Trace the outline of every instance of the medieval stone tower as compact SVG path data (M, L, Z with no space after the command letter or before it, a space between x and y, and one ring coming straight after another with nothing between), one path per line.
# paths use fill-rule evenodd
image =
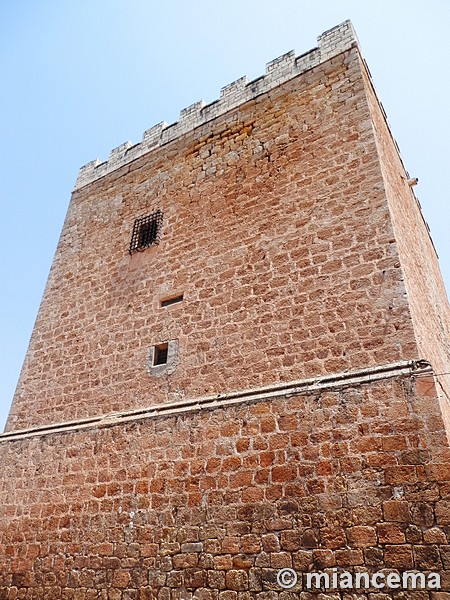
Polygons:
M298 57L291 52L269 63L264 76L248 83L245 77L223 88L217 102L186 107L175 125L160 124L145 132L140 144L119 146L105 163L89 163L80 170L4 435L0 435L0 599L30 599L287 600L297 598L448 599L450 560L450 452L446 432L450 431L450 314L434 248L349 21L320 35L317 48ZM394 573L393 586L342 590L307 587L307 572L339 574ZM395 583L404 571L439 572L441 589L405 590ZM299 581L287 590L277 576L282 568L293 568Z

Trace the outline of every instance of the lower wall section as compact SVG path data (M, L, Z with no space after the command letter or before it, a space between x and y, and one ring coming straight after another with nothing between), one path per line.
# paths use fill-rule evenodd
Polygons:
M331 591L320 597L385 599L389 597L450 599L450 456L432 375L398 377L337 390L308 393L173 416L162 417L75 432L56 433L0 443L0 599L74 599L242 600L311 599L321 592L306 588L306 572L406 571L439 572L442 591L363 590ZM277 572L287 566L299 573L298 585L284 591L277 582Z

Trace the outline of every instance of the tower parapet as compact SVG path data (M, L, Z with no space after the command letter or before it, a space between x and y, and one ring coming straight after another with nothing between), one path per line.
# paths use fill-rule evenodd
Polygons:
M140 157L146 153L172 141L180 136L246 102L313 68L346 50L359 42L351 22L348 20L317 36L319 46L297 57L293 49L267 63L264 75L249 82L246 75L221 88L219 99L207 104L202 99L181 110L179 120L170 125L165 122L159 123L144 132L141 142L133 145L129 140L111 151L108 161L101 162L98 158L89 162L80 168L75 185L76 190L106 175Z

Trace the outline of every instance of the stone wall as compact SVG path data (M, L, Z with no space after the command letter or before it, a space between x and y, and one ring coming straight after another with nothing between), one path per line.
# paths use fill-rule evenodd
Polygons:
M418 201L415 195L410 176L403 164L396 144L389 129L385 114L380 106L367 72L363 71L373 122L373 129L379 154L390 214L392 220L412 318L420 356L425 356L433 363L439 380L441 406L450 440L450 370L449 366L450 348L450 309L444 284L439 268L438 258Z
M178 125L148 131L138 149L119 147L104 166L92 164L83 169L74 191L5 432L0 437L0 600L31 599L283 600L362 599L450 600L450 454L445 428L448 418L444 373L449 373L448 308L431 242L370 82L351 27L346 23L320 36L318 49L296 59L292 52L272 62L262 80L227 85L217 105L187 107ZM338 592L325 594L305 590L305 573L330 569L366 572L415 570L440 573L443 590ZM153 213L163 222L154 244L141 252L129 252L135 220ZM296 570L301 581L290 591L280 589L276 573L285 566ZM168 363L155 364L155 357L166 348Z
M201 100L181 110L179 121L170 125L162 122L145 131L141 142L133 145L129 140L112 150L107 161L102 162L97 159L92 161L80 169L75 187L76 189L100 178L156 148L172 141L195 128L216 118L274 88L300 74L305 72L358 43L351 21L346 21L317 36L318 47L297 57L293 50L267 63L265 75L249 82L245 76L221 88L219 99L207 105Z
M291 80L74 192L8 422L7 430L34 427L285 381L407 359L429 358L418 353L383 182L357 47L350 49ZM144 252L128 254L134 220L158 209L164 212L161 241ZM178 339L178 366L169 377L152 377L147 368L151 346ZM162 308L161 300L183 293L183 302Z
M358 384L350 385L343 373L340 381L318 382L314 390L200 410L193 407L184 414L168 415L82 430L34 436L0 443L2 482L0 490L0 598L65 599L151 599L266 600L297 598L301 585L287 593L278 586L275 576L281 567L292 567L300 574L336 567L351 571L408 570L439 571L443 588L449 590L450 548L450 457L431 370L414 369L399 375L393 366L380 381L372 381L373 373L367 372ZM408 592L408 600L431 598L428 592ZM371 600L392 597L384 592L370 596ZM347 594L345 599L369 597ZM442 592L432 599L449 598ZM316 597L304 592L302 599Z

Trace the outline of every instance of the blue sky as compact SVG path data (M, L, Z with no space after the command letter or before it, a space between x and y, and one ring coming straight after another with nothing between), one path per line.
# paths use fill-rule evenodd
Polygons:
M448 64L450 60L450 4L448 0L406 1L316 0L312 3L295 0L229 0L222 2L167 0L162 3L149 0L68 0L64 2L23 0L19 2L0 2L0 71L2 81L0 99L0 243L1 247L0 278L0 431L4 425L79 167L95 158L106 159L111 149L128 140L139 142L144 131L160 121L175 122L181 109L202 98L208 102L218 98L221 87L245 74L252 79L264 73L265 63L293 48L299 54L315 47L318 34L349 18L353 22L407 169L420 182L415 189L437 249L446 285L450 290L450 208L447 176L450 154L450 125Z

